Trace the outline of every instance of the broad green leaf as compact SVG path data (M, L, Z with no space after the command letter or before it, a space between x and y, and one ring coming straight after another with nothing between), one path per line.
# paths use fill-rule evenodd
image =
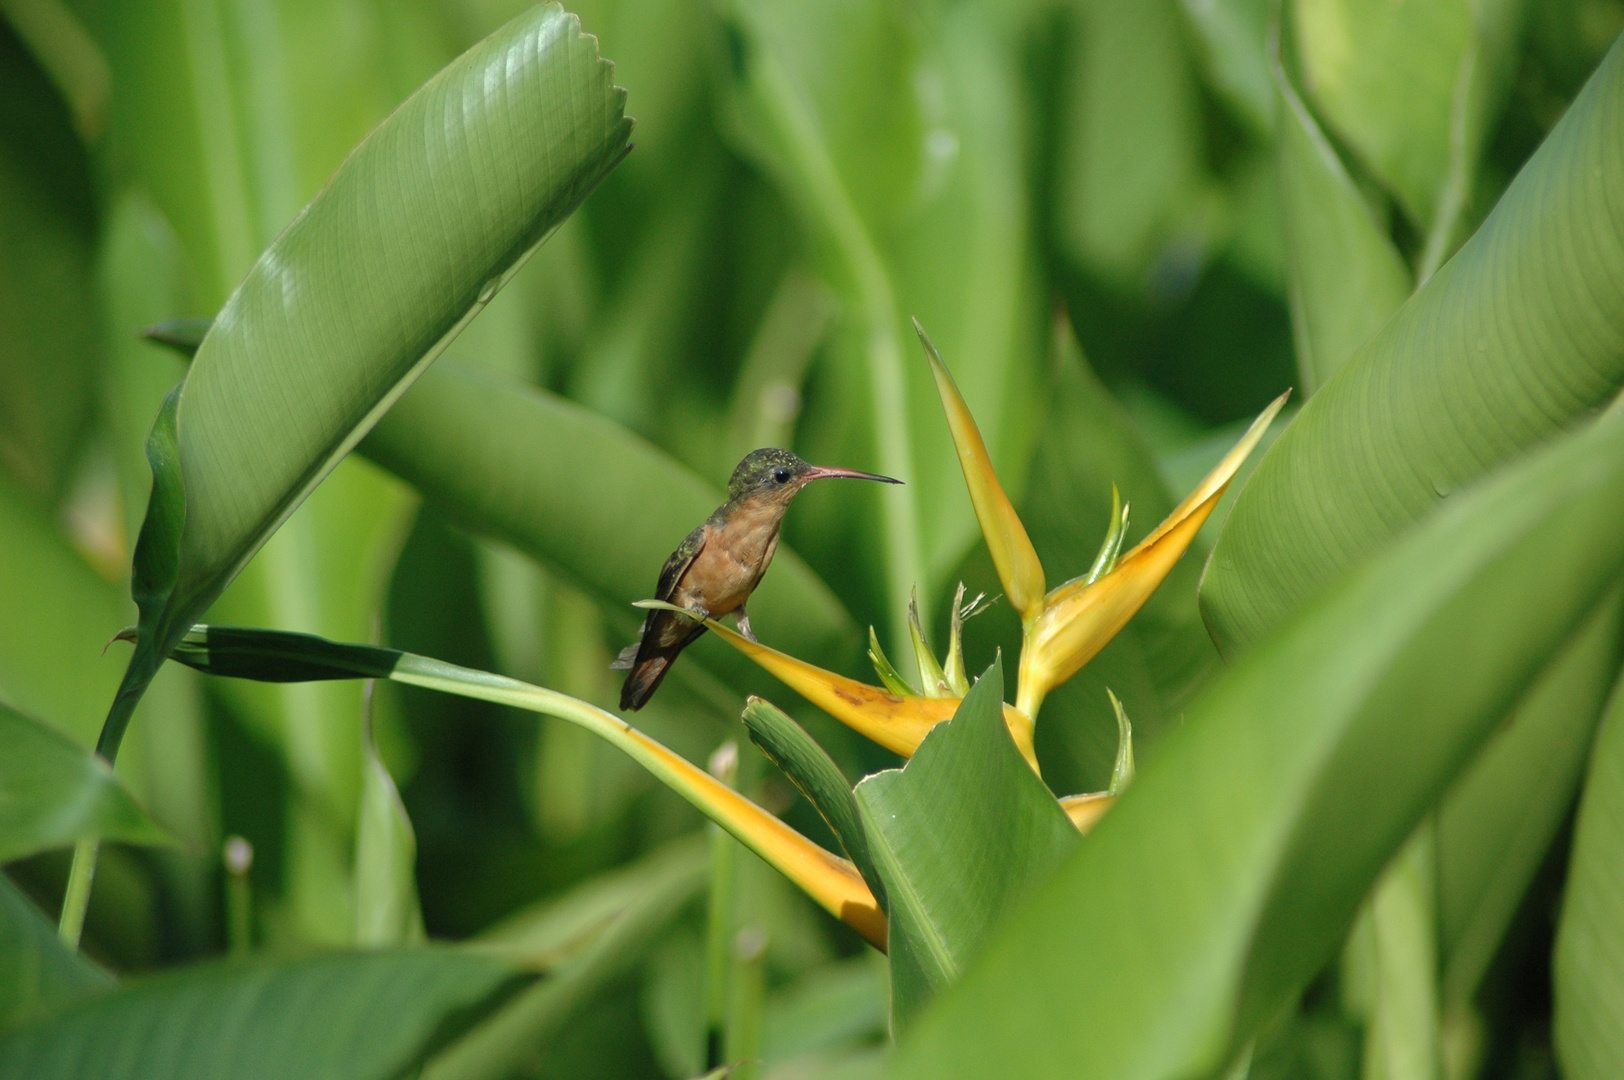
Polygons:
M324 189L265 253L225 305L199 350L177 402L174 426L174 520L149 517L154 533L144 539L147 586L140 641L119 699L131 702L158 662L263 543L547 235L623 155L629 126L607 65L573 19L556 6L535 8L465 54L401 106L348 157ZM128 712L109 715L108 750L115 748ZM361 280L369 284L363 303L352 292ZM178 525L179 536L159 538L160 530Z
M0 874L0 1031L35 1019L110 988L113 980L101 968L64 946L59 939L56 926L8 879Z
M1554 1014L1553 1031L1556 1053L1563 1075L1574 1080L1596 1080L1617 1075L1624 1066L1624 891L1619 878L1624 866L1624 685L1622 681L1613 691L1589 762L1577 821L1553 959Z
M876 773L858 784L855 794L872 858L889 898L894 1023L899 1028L912 1021L932 996L956 981L1004 914L1046 878L1080 839L1068 816L1018 752L1002 720L1002 663L997 663L974 685L953 718L931 730L904 769Z
M650 444L608 419L535 387L447 365L430 370L361 444L362 452L416 487L429 502L448 510L461 522L506 541L568 574L603 599L623 604L652 594L660 565L686 534L726 498ZM802 656L845 659L855 647L855 627L826 586L791 552L781 549L751 604L750 617L762 636Z
M424 1080L505 1080L532 1065L563 1029L614 979L632 968L672 922L700 893L707 876L702 846L687 838L629 868L614 872L610 881L589 884L538 911L521 914L492 932L488 941L470 947L493 948L524 961L537 960L556 964L545 981L524 992L491 1018L435 1058L424 1071Z
M355 888L356 944L365 947L383 947L422 943L425 936L416 880L416 840L412 825L390 773L378 754L370 719L363 732L363 776L356 836Z
M1025 1077L1171 1078L1211 1073L1268 1018L1293 1001L1327 959L1380 870L1555 650L1593 608L1624 565L1616 539L1624 518L1624 414L1610 415L1538 452L1462 495L1342 582L1229 670L1198 699L1122 799L1031 903L1012 916L981 962L905 1040L890 1074L900 1077L977 1076L991 1067Z
M1334 150L1276 62L1272 69L1279 100L1278 157L1282 230L1295 345L1305 396L1324 384L1359 347L1369 340L1411 292L1409 271Z
M1616 44L1562 120L1518 176L1483 227L1309 402L1264 458L1236 504L1204 574L1202 609L1220 647L1231 652L1252 643L1332 580L1477 476L1565 428L1613 396L1624 383L1624 239L1615 224L1624 220L1624 186L1607 179L1624 174L1624 48Z
M447 949L420 948L383 952L209 963L140 980L77 1007L0 1036L0 1077L33 1080L94 1076L100 1080L191 1080L282 1078L305 1080L381 1080L409 1075L433 1052L503 1003L532 978L498 959Z
M1618 598L1605 604L1555 658L1511 714L1508 726L1488 744L1440 805L1437 823L1437 881L1442 990L1446 1007L1471 1001L1536 873L1572 807L1601 716L1624 654Z
M67 846L81 839L94 837L139 844L167 844L173 839L146 814L103 759L85 750L59 732L0 703L0 864L39 852Z
M928 325L980 422L994 463L1013 476L1022 477L1035 431L1039 315L1029 288L1027 186L1020 172L1017 69L1012 45L969 5L920 12L892 2L805 5L781 0L740 0L723 8L737 46L726 119L737 144L771 176L809 235L819 271L848 312L833 343L831 373L843 401L863 401L861 425L846 423L806 448L809 457L871 458L874 469L906 480L906 487L833 496L864 520L872 574L883 583L888 649L896 656L908 652L903 616L910 591L917 584L931 625L930 607L977 534L927 367L913 348L907 317L915 314ZM790 539L817 537L789 522Z
M883 959L876 953L866 953L817 968L802 979L768 996L762 1042L763 1058L774 1061L836 1048L858 1040L878 1040L886 1033L886 974Z
M751 698L743 714L743 720L752 741L790 780L821 816L864 877L882 908L887 905L883 877L876 871L851 785L831 758L795 720L762 698Z
M1450 232L1471 190L1477 159L1496 106L1516 71L1513 48L1520 33L1525 5L1524 0L1418 0L1396 5L1380 0L1292 0L1293 27L1307 90L1332 125L1424 230Z
M1134 293L1146 288L1154 261L1172 244L1198 232L1202 159L1199 93L1188 58L1177 0L1143 0L1137 3L1089 0L1072 8L1077 18L1061 96L1060 148L1055 157L1058 236L1071 258L1112 284Z

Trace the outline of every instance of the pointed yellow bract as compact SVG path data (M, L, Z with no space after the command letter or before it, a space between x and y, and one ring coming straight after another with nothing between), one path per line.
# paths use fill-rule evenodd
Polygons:
M1080 833L1086 835L1115 803L1118 797L1105 793L1094 793L1064 797L1058 800L1061 807L1066 813Z
M1045 587L1044 569L1020 519L995 474L985 444L972 415L929 336L915 318L914 326L927 355L973 506L1005 593L1025 624L1030 624L1043 611Z
M1245 462L1286 402L1287 394L1281 394L1261 413L1227 455L1154 531L1118 561L1115 569L1090 585L1085 577L1069 581L1046 596L1043 613L1023 644L1015 705L1029 716L1035 715L1050 691L1076 674L1123 628L1172 570Z
M823 711L876 743L909 758L934 726L953 717L962 699L957 697L931 698L904 696L830 672L748 639L715 620L705 620L711 630ZM1033 743L1033 724L1027 716L1005 703L1003 716L1017 747L1035 772L1037 767ZM638 606L652 606L658 602L643 601Z

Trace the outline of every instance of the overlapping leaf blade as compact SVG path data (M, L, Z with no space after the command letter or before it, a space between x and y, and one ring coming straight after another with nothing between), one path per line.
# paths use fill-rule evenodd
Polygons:
M1363 567L1213 685L1116 808L989 949L988 957L920 1026L895 1063L895 1076L968 1076L993 1068L1026 1076L1142 1078L1196 1075L1218 1068L1239 1016L1242 1036L1296 995L1329 955L1379 870L1548 657L1593 606L1624 563L1616 538L1624 522L1624 417L1611 415L1480 485ZM1084 970L1112 973L1108 979L1079 978Z
M931 730L905 768L873 774L856 787L856 799L873 861L889 900L894 1022L900 1027L911 1021L933 996L955 982L1003 916L1042 882L1079 841L1078 833L1055 799L1022 758L1002 721L1002 665L997 663L974 685L952 719Z
M0 875L0 1031L21 1024L60 1009L81 999L110 989L113 981L101 968L61 944L56 928L44 915L10 880Z
M573 17L552 5L525 13L441 72L364 140L310 205L264 254L214 321L174 407L172 464L159 460L158 487L175 489L145 527L137 585L150 593L125 691L134 691L264 541L545 237L624 154L629 124L610 70ZM115 750L123 721L115 711L105 749Z
M1340 573L1364 558L1466 483L1575 421L1615 395L1624 381L1624 190L1615 178L1624 173L1624 45L1616 44L1570 109L1522 171L1483 227L1307 405L1266 456L1236 504L1203 578L1202 610L1221 647L1232 651L1256 640Z
M0 703L0 864L45 850L67 846L80 839L93 837L139 844L166 844L173 839L147 815L103 760L76 745L66 736Z
M140 1080L160 1076L173 1080L212 1080L223 1075L245 1080L369 1080L407 1076L428 1054L499 1005L533 978L495 958L441 949L421 948L363 954L338 954L310 959L265 958L243 963L212 963L147 979L0 1037L0 1078L38 1080L93 1076L101 1080Z

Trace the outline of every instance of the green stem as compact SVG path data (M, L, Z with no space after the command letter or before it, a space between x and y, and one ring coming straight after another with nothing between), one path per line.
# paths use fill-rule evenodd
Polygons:
M71 949L77 950L81 936L89 901L100 838L84 838L76 844L60 918L59 937Z

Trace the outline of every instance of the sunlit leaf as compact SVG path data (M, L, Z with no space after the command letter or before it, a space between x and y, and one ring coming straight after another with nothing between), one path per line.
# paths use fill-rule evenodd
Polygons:
M1616 44L1548 138L1522 170L1478 233L1308 403L1260 464L1232 511L1203 578L1201 606L1217 642L1229 652L1251 644L1344 571L1367 557L1471 480L1560 431L1613 397L1624 382L1624 325L1616 318L1624 292L1624 186L1607 180L1624 172L1624 49Z
M1338 946L1341 934L1382 867L1624 566L1624 415L1608 416L1534 454L1462 496L1344 581L1275 636L1245 656L1196 701L1124 798L988 948L986 955L903 1042L889 1076L979 1076L987 1062L1025 1077L1146 1078L1213 1074L1233 1043L1243 1041L1297 997ZM1113 973L1109 979L1079 979L1083 969Z
M899 1028L910 1021L932 996L956 981L999 919L1048 875L1077 841L1077 831L1046 788L1022 759L999 720L1002 703L1002 667L996 663L972 688L952 719L928 735L906 767L869 776L856 787L856 799L873 859L889 899L894 1024Z

